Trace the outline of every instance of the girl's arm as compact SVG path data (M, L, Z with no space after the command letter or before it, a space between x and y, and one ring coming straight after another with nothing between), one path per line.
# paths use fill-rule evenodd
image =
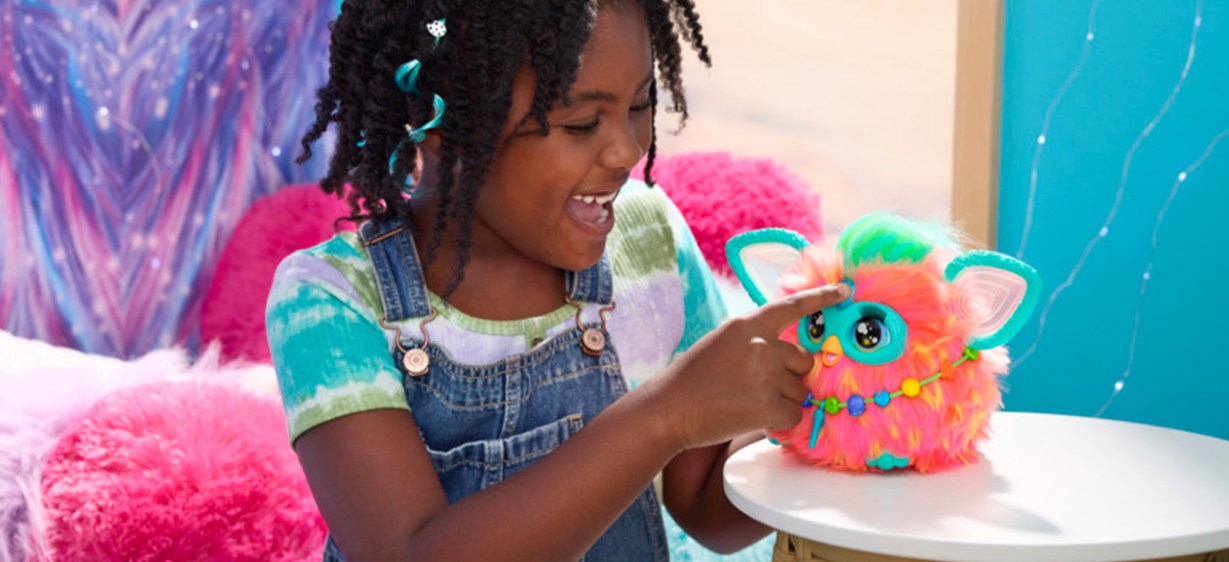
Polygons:
M578 560L650 482L657 471L679 450L680 442L660 421L661 417L644 414L655 409L649 392L634 392L615 403L555 451L509 479L449 506L412 416L404 410L373 410L339 418L307 431L296 441L296 449L321 512L349 562L407 560Z
M749 433L722 444L683 452L668 463L663 472L663 501L678 524L690 535L706 547L718 553L731 553L742 549L759 540L771 532L770 528L752 519L732 505L725 494L723 479L723 468L729 457L742 448L762 438L761 433Z
M811 355L775 337L783 325L845 299L846 287L836 286L799 293L726 323L700 341L666 370L615 402L559 448L511 478L449 506L411 415L400 410L375 410L337 418L306 431L296 442L296 449L321 513L349 562L396 560L577 560L679 451L707 447L757 428L787 428L797 423L805 388L799 379L814 364Z

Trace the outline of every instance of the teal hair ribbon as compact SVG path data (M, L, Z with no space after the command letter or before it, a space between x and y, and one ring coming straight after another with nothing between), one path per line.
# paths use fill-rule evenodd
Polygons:
M412 59L399 67L396 72L395 78L399 89L403 92L407 94L417 95L419 92L417 86L418 75L423 64L417 59Z

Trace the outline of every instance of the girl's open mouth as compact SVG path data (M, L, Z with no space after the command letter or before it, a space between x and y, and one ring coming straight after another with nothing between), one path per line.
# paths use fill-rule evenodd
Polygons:
M578 221L596 229L607 231L613 223L613 202L620 192L616 190L602 194L580 194L571 196L566 204L567 211Z

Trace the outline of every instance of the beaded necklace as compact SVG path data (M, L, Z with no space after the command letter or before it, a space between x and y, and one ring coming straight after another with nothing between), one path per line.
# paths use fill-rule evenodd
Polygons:
M823 426L826 415L835 415L846 409L852 417L858 417L865 413L867 405L866 399L860 395L853 394L843 403L835 397L816 399L812 393L806 398L801 405L805 407L816 407L809 442L809 448L814 448L820 431ZM944 369L920 381L911 377L903 380L899 389L895 391L879 390L872 397L872 403L882 408L887 408L893 399L902 396L912 398L917 397L923 387L940 379L944 373ZM952 370L966 361L978 360L979 352L973 348L965 347L962 356L951 364Z

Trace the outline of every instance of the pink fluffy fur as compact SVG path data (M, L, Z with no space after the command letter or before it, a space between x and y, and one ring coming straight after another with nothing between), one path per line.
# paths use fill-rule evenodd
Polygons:
M46 461L42 477L48 560L97 562L187 560L276 561L319 561L326 531L296 458L287 442L282 412L276 402L225 385L194 382L163 382L119 390L103 398L62 437Z
M738 157L726 152L689 152L670 156L659 156L654 165L653 176L685 218L705 259L716 274L724 276L732 275L725 252L726 241L743 232L770 227L785 227L811 238L822 236L819 197L804 180L773 159ZM632 173L633 177L643 179L643 160Z
M17 337L0 330L0 381L4 390L0 395L0 562L23 562L46 559L45 529L49 521L42 507L40 487L43 462L61 434L102 396L121 388L165 380L186 370L189 358L180 350L159 350L136 360L126 361L110 357L87 354L74 349L57 347L40 341Z
M981 351L979 360L966 362L952 369L950 364L960 357L973 327L953 314L952 286L943 279L943 269L950 257L935 251L920 264L863 264L850 271L844 270L841 257L832 249L813 246L804 250L802 262L782 281L787 294L806 288L852 279L856 286L854 302L872 301L888 305L901 315L909 328L905 354L891 363L876 366L861 364L844 357L829 367L817 358L815 367L804 381L816 398L834 396L843 402L855 393L870 401L877 390L898 391L906 378L923 379L946 370L940 379L923 387L917 397L898 396L886 408L870 405L862 416L854 417L846 410L827 416L814 449L809 446L815 408L806 408L801 422L794 429L774 434L786 449L807 462L821 466L857 472L873 470L866 462L886 453L911 459L911 467L922 472L940 470L976 461L976 443L987 436L990 414L1001 407L1000 376L1007 372L1008 358L1003 347ZM784 332L781 339L798 342L794 326Z
M205 297L201 312L201 340L207 344L215 340L221 343L223 360L245 359L252 361L271 363L265 332L265 304L277 265L293 251L310 247L328 239L335 233L334 220L350 214L346 202L324 193L315 185L298 185L285 188L252 204L234 231L220 257L214 278ZM342 223L342 227L352 228L351 223Z

